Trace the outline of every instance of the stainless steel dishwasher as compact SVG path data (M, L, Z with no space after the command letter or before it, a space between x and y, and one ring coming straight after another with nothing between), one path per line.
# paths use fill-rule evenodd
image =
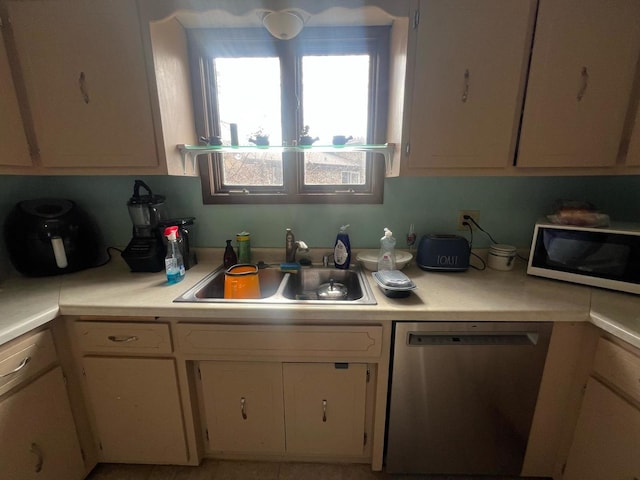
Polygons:
M552 328L552 324L543 322L428 322L418 323L396 322L394 328L394 347L391 382L386 461L386 472L394 473L492 475L520 475Z

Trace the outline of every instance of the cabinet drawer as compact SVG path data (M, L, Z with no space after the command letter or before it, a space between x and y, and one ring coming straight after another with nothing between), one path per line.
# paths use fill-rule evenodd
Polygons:
M56 354L52 336L49 330L45 330L38 333L30 335L5 348L0 349L0 395L6 392L25 378L31 376L56 361Z
M179 348L182 353L191 354L216 354L228 356L274 356L298 355L322 357L377 357L381 354L382 326L320 326L244 325L198 324L178 324L177 331Z
M636 400L640 401L640 357L606 339L601 338L598 343L594 363L594 371L615 386L619 388Z
M90 352L132 353L155 354L170 354L172 350L170 331L168 324L100 322L80 321L74 324L81 351Z

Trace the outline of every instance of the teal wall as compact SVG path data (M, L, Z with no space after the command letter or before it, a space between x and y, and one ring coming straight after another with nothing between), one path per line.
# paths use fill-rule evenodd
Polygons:
M383 205L203 205L199 178L142 176L143 180L157 193L166 195L170 216L196 216L193 244L202 247L220 247L237 232L247 229L252 235L252 247L283 247L285 228L292 227L297 239L305 240L311 248L332 246L340 224L349 223L351 241L354 248L377 248L384 226L390 227L397 239L399 247L405 247L404 236L410 224L414 223L418 236L427 233L456 233L457 212L462 209L480 210L480 224L500 242L523 247L528 246L535 220L549 212L555 199L561 198L591 201L615 220L640 222L640 177L464 177L394 178L386 180ZM18 201L31 198L56 197L74 199L97 219L108 245L123 246L130 240L131 228L126 203L131 194L135 177L97 176L68 176L56 177L0 176L0 218L4 219L8 210ZM488 246L487 237L479 232L474 238L476 246Z

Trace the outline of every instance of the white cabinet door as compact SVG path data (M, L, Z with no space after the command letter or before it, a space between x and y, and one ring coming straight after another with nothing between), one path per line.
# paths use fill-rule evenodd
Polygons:
M283 367L287 453L318 455L354 456L363 454L365 432L366 364L300 363L285 363Z
M582 167L613 166L616 160L640 49L640 3L636 0L541 0L538 16L518 153L517 167Z
M285 449L284 420L282 389L282 367L280 363L224 362L201 362L199 366L201 375L205 414L210 448L216 451L239 453L283 453Z
M174 359L84 357L83 363L90 405L101 450L101 460L105 462L136 463L181 464L187 462L187 447Z
M640 444L640 411L595 379L589 378L584 398L574 436L574 440L570 450L563 479L572 480L634 479L640 477L640 457L637 452Z
M8 1L9 12L24 76L43 167L96 168L154 167L158 165L147 76L136 2L131 0L35 0L33 1Z
M473 167L505 167L513 163L515 139L522 105L522 93L531 40L531 33L535 2L519 0L425 0L420 3L420 19L418 29L410 123L410 151L407 162L408 173L419 173L420 169L448 167L460 168Z
M0 92L3 92L0 96L0 145L2 145L2 151L0 151L0 165L5 166L12 166L27 167L32 165L32 163L19 109L18 102L3 37L4 36L0 35Z
M631 136L626 159L625 164L628 166L640 166L640 104L636 114L635 121Z
M42 376L30 384L0 401L0 478L15 480L79 480L84 477L85 469L61 369L58 367Z

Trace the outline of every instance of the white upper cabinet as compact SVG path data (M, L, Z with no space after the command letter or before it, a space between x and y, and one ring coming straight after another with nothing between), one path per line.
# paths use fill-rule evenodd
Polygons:
M626 161L626 165L631 166L640 166L640 108L638 108L636 113L634 127L632 132L627 154Z
M0 33L0 90L2 93L0 96L0 145L2 145L2 150L0 153L0 166L9 166L26 167L31 166L32 163L19 109L16 93L3 37Z
M640 2L636 0L540 0L517 162L517 167L594 167L613 166L616 161L640 49Z
M424 0L420 2L417 30L415 62L410 110L409 152L403 174L422 174L421 170L448 167L463 168L486 167L505 167L512 164L518 123L522 104L522 91L529 54L535 2L519 0Z
M83 169L89 173L117 173L158 169L158 162L148 80L136 2L129 0L35 0L31 1L8 1L8 9L32 115L43 168L56 167Z

